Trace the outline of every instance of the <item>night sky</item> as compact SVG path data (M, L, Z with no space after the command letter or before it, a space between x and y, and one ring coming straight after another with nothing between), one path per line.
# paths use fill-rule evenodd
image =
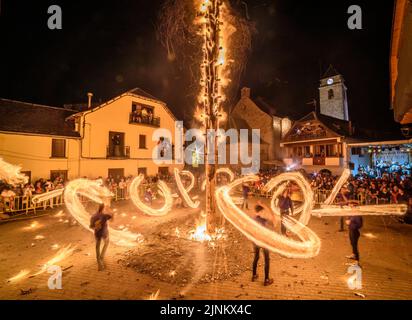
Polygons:
M192 114L194 104L193 93L185 92L188 80L186 74L182 73L175 62L168 62L165 50L157 39L155 29L162 0L76 1L35 1L1 0L0 20L1 51L0 70L0 97L36 103L60 106L66 103L78 103L87 101L86 92L94 92L94 100L104 101L135 87L139 87L166 102L180 119ZM391 28L393 9L393 0L375 1L318 0L308 1L274 0L247 0L249 17L255 23L257 32L254 36L252 52L240 85L252 87L252 96L261 96L271 103L283 114L289 114L296 119L313 110L307 102L314 98L318 99L318 87L320 75L331 63L344 76L348 90L350 118L361 126L389 130L398 127L393 121L393 114L389 107L389 61ZM53 4L61 5L63 13L63 30L49 30L47 26L47 7ZM360 5L363 12L363 30L349 30L347 26L347 8L352 4Z

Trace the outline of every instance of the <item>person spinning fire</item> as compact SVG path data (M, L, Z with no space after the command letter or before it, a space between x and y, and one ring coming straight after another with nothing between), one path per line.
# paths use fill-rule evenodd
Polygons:
M270 260L269 254L269 250L265 248L261 248L254 243L254 258L252 268L252 283L258 279L257 270L257 266L259 258L260 249L263 249L264 256L265 262L265 275L264 286L272 285L273 281L269 276ZM270 213L270 209L265 205L259 201L255 207L255 215L254 219L260 224L266 227L270 220L274 224L275 220L274 216Z
M102 202L99 206L98 210L95 214L91 216L90 223L90 228L94 230L94 232L96 243L96 257L98 265L98 270L101 271L105 270L104 258L107 248L109 244L109 234L107 222L109 220L113 220L113 212L110 208L103 203ZM101 244L102 240L104 243L102 250L101 249Z

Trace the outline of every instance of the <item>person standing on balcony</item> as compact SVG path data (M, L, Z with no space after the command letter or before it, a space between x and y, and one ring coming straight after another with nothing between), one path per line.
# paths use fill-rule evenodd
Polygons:
M94 230L94 232L96 243L96 257L98 265L98 270L101 271L105 270L104 258L107 248L109 244L109 234L107 222L109 220L113 220L113 213L111 209L102 202L99 206L98 211L91 217L90 224L90 228ZM101 246L102 240L104 244L101 250Z

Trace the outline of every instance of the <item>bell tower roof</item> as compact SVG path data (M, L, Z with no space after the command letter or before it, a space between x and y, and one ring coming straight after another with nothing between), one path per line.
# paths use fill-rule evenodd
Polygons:
M330 64L328 68L322 77L322 79L324 78L328 78L338 75L340 75L340 73L334 68L332 64Z

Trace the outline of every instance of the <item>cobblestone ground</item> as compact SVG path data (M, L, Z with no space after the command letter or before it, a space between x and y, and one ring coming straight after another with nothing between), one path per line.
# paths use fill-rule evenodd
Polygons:
M77 225L71 226L65 214L61 217L54 216L60 209L53 209L52 214L32 219L5 223L0 225L0 299L147 299L159 290L159 299L412 299L412 225L400 224L394 217L365 217L360 242L363 288L351 291L346 284L348 261L345 256L351 253L347 232L339 232L339 217L323 218L312 217L309 226L318 234L322 241L321 253L316 257L311 259L287 259L271 253L271 275L275 281L272 286L264 287L261 281L250 283L250 271L228 281L203 284L190 284L184 288L154 279L147 275L141 274L118 263L125 249L113 245L109 247L107 258L107 269L101 272L97 271L92 233ZM74 252L57 264L63 269L63 289L50 290L46 284L50 275L46 272L32 277L59 249L69 244L76 246ZM194 215L196 211L185 209L175 210L167 217L153 218L134 213L127 207L117 204L119 211L129 209L124 217L118 215L116 224L138 224L137 230L144 235L147 224L152 226L176 215ZM7 280L25 270L29 273L25 277L11 281ZM250 264L253 258L252 245L244 250L250 251ZM259 264L261 279L263 276L263 265ZM34 239L40 235L45 239ZM130 219L132 215L136 216L135 220ZM184 290L184 296L178 295Z

